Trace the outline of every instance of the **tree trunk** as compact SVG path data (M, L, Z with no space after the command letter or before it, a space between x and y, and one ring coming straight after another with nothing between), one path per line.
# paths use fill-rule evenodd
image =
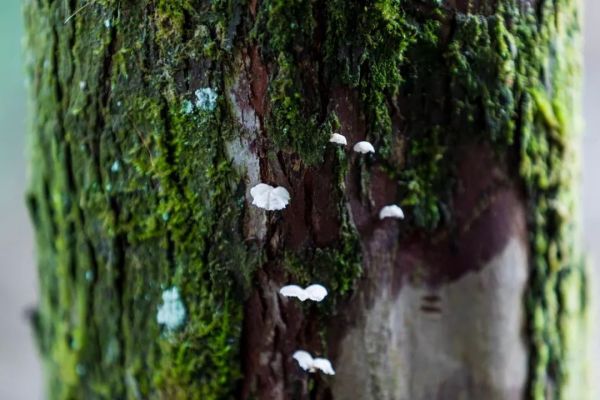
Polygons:
M585 350L586 276L578 239L578 158L580 41L578 0L248 0L27 0L26 10L29 81L32 101L31 174L28 201L37 235L41 300L33 319L46 367L48 397L54 399L487 399L585 399ZM253 205L249 189L261 182L287 188L292 200L283 211L265 211ZM322 303L301 302L278 295L281 285L315 283L326 285L330 293ZM304 372L291 356L298 348L330 359L337 375ZM379 220L380 208L400 203L407 218ZM351 150L360 139L372 142L377 152L364 155ZM334 131L347 137L348 147L327 142Z

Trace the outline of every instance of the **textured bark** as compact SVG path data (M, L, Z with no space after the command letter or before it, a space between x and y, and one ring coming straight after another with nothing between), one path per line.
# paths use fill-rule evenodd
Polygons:
M148 0L27 0L26 10L29 81L32 102L30 210L37 234L41 299L34 321L46 367L49 399L218 399L585 399L585 355L586 276L578 242L577 199L580 49L578 0L410 1L281 0ZM283 186L292 194L289 206L281 212L265 212L251 205L250 188L260 182ZM303 304L278 296L280 286L287 283L323 283L331 293L322 304ZM337 372L334 377L302 372L291 356L297 348L330 358ZM388 204L402 204L406 220L378 220L378 210ZM365 138L377 147L374 156L353 153L350 146ZM178 293L178 313L164 309L162 294ZM327 143L333 131L348 137L347 149Z

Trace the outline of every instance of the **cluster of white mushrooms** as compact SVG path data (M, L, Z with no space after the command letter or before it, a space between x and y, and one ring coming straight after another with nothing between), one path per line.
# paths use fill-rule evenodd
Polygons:
M270 211L282 210L287 206L291 198L289 192L282 186L274 187L264 183L260 183L250 189L250 193L253 199L252 204L262 209ZM281 287L279 293L283 296L297 299L303 302L307 300L318 302L324 300L328 293L326 288L319 284L311 284L305 288L292 284ZM335 375L335 372L330 361L324 358L314 357L309 353L303 350L297 350L292 356L303 370L313 373L320 371L325 374L331 375ZM404 214L401 208L397 205L387 205L382 208L379 213L379 219L382 220L387 218L404 219ZM354 151L362 154L375 153L375 149L372 144L366 141L359 141L353 147ZM347 146L347 141L346 137L338 133L333 133L330 138L329 142L338 145Z

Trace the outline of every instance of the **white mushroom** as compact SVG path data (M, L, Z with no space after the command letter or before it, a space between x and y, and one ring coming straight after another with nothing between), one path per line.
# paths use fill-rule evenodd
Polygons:
M389 205L384 207L380 210L379 215L380 220L387 218L405 219L404 218L404 214L402 210L399 206L395 205Z
M305 288L295 285L289 285L285 286L280 289L280 294L286 297L296 297L301 301L310 300L318 302L322 301L326 297L328 293L326 288L319 284L313 284Z
M366 141L360 141L354 145L353 150L356 152L364 154L371 153L375 153L375 150L372 144Z
M330 375L335 375L335 372L330 361L324 358L314 358L307 352L302 350L298 350L293 354L293 358L297 361L299 365L303 370L313 373L317 372L319 370L324 373Z
M279 210L283 209L288 205L290 198L289 192L284 187L273 187L263 183L259 183L250 190L250 193L253 198L252 204L260 208L268 210Z
M311 368L314 362L314 360L310 353L307 352L302 350L298 350L293 354L293 358L297 361L299 365L302 369L307 370Z
M347 145L347 141L346 137L342 135L337 133L333 133L330 138L329 142L332 143L343 145Z
M320 370L324 373L330 375L335 375L335 372L330 361L326 359L322 358L315 358L313 362L314 369L319 370Z

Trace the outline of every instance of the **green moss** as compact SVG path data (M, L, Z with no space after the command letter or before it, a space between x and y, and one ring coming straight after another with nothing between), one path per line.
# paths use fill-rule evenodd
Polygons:
M573 100L579 77L577 0L543 1L537 13L505 0L489 15L451 13L437 1L376 0L368 4L335 0L325 2L269 0L261 2L255 21L244 1L159 1L152 8L141 2L94 2L65 25L66 2L27 2L29 70L35 113L30 154L34 168L28 200L37 235L42 302L36 316L40 346L46 360L50 398L229 398L240 376L240 345L242 306L262 253L244 241L241 224L246 190L241 176L226 155L224 143L241 135L226 96L234 80L232 62L241 46L257 45L269 72L268 105L263 128L274 152L296 153L305 167L320 163L327 151L335 151L337 183L334 193L340 221L340 240L333 246L286 253L281 263L301 283L319 281L331 288L333 302L320 308L320 317L334 315L339 301L352 291L362 273L359 238L348 216L344 185L348 162L343 149L326 146L330 134L340 128L327 98L338 85L358 93L360 116L366 120L366 136L378 149L376 161L397 184L402 202L410 211L406 229L431 231L453 223L452 206L458 151L463 144L485 143L503 159L519 159L515 177L522 185L529 206L532 271L526 305L531 352L530 395L538 400L551 391L556 398L579 398L573 390L575 331L586 308L584 265L574 242L576 227L573 183L578 109ZM178 332L163 332L154 319L163 289L179 286L189 319ZM219 94L215 111L190 107L195 89L209 87ZM370 162L360 164L363 187L369 186Z
M243 303L259 252L244 245L240 224L244 193L242 179L226 156L222 139L235 137L235 127L222 97L215 111L183 113L183 102L192 100L197 81L186 91L176 73L188 62L207 62L206 55L223 57L208 51L220 34L201 28L218 17L192 9L189 2L160 2L152 14L139 4L121 5L119 14L111 6L98 3L89 6L68 25L62 23L62 1L46 5L31 1L27 9L28 25L35 28L28 37L31 58L29 64L36 114L31 154L38 165L31 182L29 202L37 228L42 302L37 314L41 345L47 365L50 399L151 397L216 399L228 397L240 376L239 351ZM181 331L163 332L154 317L161 302L160 292L174 284L181 289L188 317ZM225 93L221 70L215 69L201 84ZM183 26L190 21L200 27L189 39ZM109 16L113 22L109 28L98 22ZM198 52L183 55L192 45ZM116 15L128 15L126 20L119 20ZM171 48L166 42L181 44Z
M358 89L368 125L367 137L378 145L379 152L388 157L391 150L392 127L390 98L393 101L398 93L403 79L400 67L404 64L406 51L414 41L420 27L406 14L405 7L406 2L397 0L379 0L366 7L360 4L341 1L327 1L328 21L326 29L325 52L324 56L325 70L333 81L338 81L351 87ZM427 36L431 39L436 28L436 21L429 21L425 27Z
M317 282L326 286L330 294L328 303L327 314L334 314L338 302L354 289L357 280L362 274L362 259L360 251L360 244L358 234L351 222L346 205L348 200L345 196L345 176L347 172L348 162L346 155L341 148L337 147L333 150L336 157L335 171L337 179L334 197L338 203L340 222L339 238L334 246L308 249L298 252L286 252L283 258L283 266L290 274L295 282L306 286Z
M550 390L558 398L570 398L565 393L573 393L573 381L564 362L571 359L576 347L562 336L563 326L559 323L565 316L562 291L580 292L581 284L570 284L559 278L565 274L583 276L574 221L569 221L560 214L572 215L576 209L574 182L577 164L573 159L572 145L578 141L577 105L573 90L578 87L580 57L578 43L579 21L575 1L560 1L553 5L545 4L538 18L530 13L508 5L500 8L496 14L486 17L469 15L458 19L458 26L446 56L450 61L454 117L451 125L467 130L473 128L472 136L484 134L482 139L492 143L499 154L510 154L516 145L519 153L520 173L529 201L531 248L533 267L527 303L531 344L530 395L534 398L544 398ZM577 325L585 311L583 306L569 316L569 322Z
M179 42L184 34L184 27L186 15L193 11L194 6L189 0L177 0L173 1L169 0L158 0L155 13L157 30L157 39L165 43L175 43Z
M262 55L276 66L269 83L269 97L271 112L266 122L272 140L278 148L295 152L309 165L322 160L322 150L330 135L322 129L321 124L326 116L322 115L317 83L311 80L318 68L312 61L314 42L313 37L316 22L313 13L313 3L302 0L270 0L261 3L252 36L261 44Z
M563 324L566 320L574 326L582 326L585 313L585 302L581 302L576 312L566 312L564 293L572 293L578 297L586 285L580 280L562 279L566 276L585 276L577 239L577 222L564 216L576 214L577 205L575 184L578 164L574 159L573 145L578 143L578 110L577 97L573 94L579 85L580 50L578 41L579 17L576 8L577 2L563 1L557 3L556 8L547 6L542 9L542 22L535 31L520 27L521 55L517 67L521 75L518 83L523 86L520 147L521 161L520 171L532 203L530 212L534 217L531 224L533 261L535 260L528 298L529 307L543 313L542 323L530 326L533 348L531 367L531 393L534 398L545 398L549 389L563 398L581 397L586 385L576 385L572 373L578 369L575 355L581 345L574 342L575 335L569 335ZM546 70L549 59L553 64L552 70ZM561 49L561 55L554 53L557 47Z
M449 35L442 30L446 17L440 8L434 7L427 14L422 7L399 1L381 1L367 7L329 2L323 61L318 67L333 74L332 83L340 82L359 91L368 128L367 137L381 148L379 160L398 183L405 206L410 206L416 228L436 229L442 224L452 224L451 198L455 182L456 148L462 144L476 141L488 143L500 155L519 154L519 178L525 187L529 206L533 273L527 304L528 315L538 317L530 327L532 351L530 388L533 398L540 398L551 390L557 398L574 390L564 361L573 359L574 344L563 336L560 321L565 318L562 292L580 293L584 284L558 279L562 274L584 276L577 249L575 223L564 218L576 211L574 182L577 163L573 158L572 143L577 143L578 129L576 95L579 73L579 18L576 1L563 0L554 3L544 2L538 15L510 1L502 3L491 15L457 14L452 22L453 28ZM394 100L402 99L400 108L404 122L402 136L393 130ZM581 320L585 310L583 306L567 319L574 324ZM296 269L299 276L307 271L299 264Z

